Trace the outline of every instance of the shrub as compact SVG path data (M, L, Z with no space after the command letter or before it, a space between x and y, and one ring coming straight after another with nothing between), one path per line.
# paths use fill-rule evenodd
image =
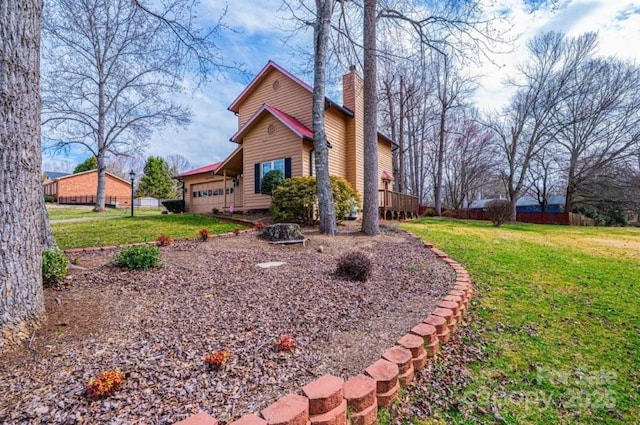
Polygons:
M198 237L201 242L207 241L211 234L209 230L205 228L198 230Z
M429 207L428 209L427 207L423 214L424 217L435 217L436 213L436 212L434 208Z
M42 257L42 272L43 284L48 285L52 285L61 281L67 274L67 268L68 262L67 258L63 252L59 250L44 250Z
M254 224L254 230L260 231L261 230L265 227L265 224L263 222L259 221Z
M120 267L127 268L131 270L143 269L144 270L157 267L160 265L160 252L157 246L143 245L131 247L121 249L123 250L115 257L115 264Z
M348 280L365 282L369 279L372 273L372 264L371 260L364 252L358 251L353 251L342 256L338 261L336 273L339 276Z
M281 171L276 169L268 172L262 178L260 190L262 194L268 195L272 195L276 188L283 184L285 180L284 175Z
M111 370L100 373L97 378L91 378L86 387L89 398L99 398L113 394L124 380L124 376L119 370Z
M334 202L334 207L337 220L342 220L349 216L355 207L360 207L361 203L359 195L353 188L349 182L343 178L332 176L330 178Z
M239 235L241 230L239 229L241 228L234 228L233 233L236 237L237 236Z
M491 221L495 226L499 226L504 223L510 220L512 210L510 202L507 200L499 199L495 199L490 201L486 205L486 209L487 215Z
M226 364L230 356L230 352L227 349L219 351L214 351L204 357L204 361L210 368L214 369L218 369Z
M294 337L288 334L283 334L278 337L275 341L277 351L288 351L293 352L297 345L296 341Z
M55 203L56 201L56 199L54 195L44 195L45 203Z
M162 202L162 205L169 211L173 213L184 213L185 209L185 202L182 200L167 200Z
M274 191L271 207L271 212L274 218L279 221L287 221L305 224L314 224L314 207L316 198L315 187L315 178L311 177L294 177L285 180L285 182Z
M316 193L316 183L314 177L295 177L288 179L274 191L271 207L271 213L277 221L288 221L310 225L315 223L317 198ZM360 198L358 194L346 180L342 178L330 176L334 202L334 208L337 220L341 220L350 215L354 207L360 205Z
M159 246L168 246L172 245L174 239L170 236L165 234L161 234L157 237L156 241L157 241Z

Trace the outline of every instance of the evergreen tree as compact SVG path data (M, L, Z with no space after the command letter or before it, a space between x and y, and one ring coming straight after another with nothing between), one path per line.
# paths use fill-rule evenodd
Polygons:
M137 196L146 196L164 199L172 197L174 188L169 167L164 158L151 156L147 160L144 169L144 174L140 181L137 193Z
M98 168L97 158L93 155L89 157L84 161L76 166L73 172L73 174L79 173L87 171L94 170Z

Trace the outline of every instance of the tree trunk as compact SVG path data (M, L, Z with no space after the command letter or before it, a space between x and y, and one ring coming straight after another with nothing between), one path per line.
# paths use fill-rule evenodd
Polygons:
M44 314L41 266L42 257L43 203L41 174L39 67L41 0L3 0L0 4L0 105L0 322L0 349L27 336L31 327L37 324Z
M103 152L97 156L98 168L97 176L98 180L97 188L96 203L93 211L97 212L101 212L105 211L106 183L106 161Z
M376 84L377 78L376 27L376 0L364 0L363 40L364 48L364 86L363 90L364 102L364 184L362 231L368 235L378 235L379 227L378 194L378 166L377 143L377 89Z
M96 198L96 203L93 211L100 212L105 211L106 181L106 160L105 156L106 152L105 128L106 124L105 113L106 108L105 103L104 83L102 80L103 76L99 75L100 81L98 85L98 117L97 140L97 144L98 148L96 157L98 166L98 171L97 176L98 180Z
M399 166L400 182L399 193L406 193L405 166L405 162L404 125L405 112L404 111L404 81L403 76L400 76L399 106L399 133L398 137L399 149L399 159L400 163Z
M314 149L316 177L316 186L319 208L319 221L320 233L328 235L335 235L337 231L333 197L330 179L328 159L329 154L325 129L325 118L324 114L326 77L326 65L327 47L334 2L331 0L317 1L316 22L314 28L314 46L315 50L314 61L314 81L312 113L313 117Z

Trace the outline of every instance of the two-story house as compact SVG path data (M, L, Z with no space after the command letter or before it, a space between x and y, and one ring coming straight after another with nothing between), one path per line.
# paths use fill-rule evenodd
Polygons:
M312 126L312 87L274 62L270 61L228 108L238 119L238 130L230 139L238 146L226 159L221 162L185 172L176 177L184 181L185 193L185 204L187 212L202 213L214 211L249 211L269 208L271 197L260 193L261 178L271 169L280 169L286 177L314 175L314 152ZM363 193L364 153L363 120L363 81L353 67L343 78L343 99L342 106L326 98L325 123L329 147L329 170L331 175L346 178L359 193ZM383 190L392 176L392 150L394 142L380 134L378 140L378 167L380 174L379 187Z

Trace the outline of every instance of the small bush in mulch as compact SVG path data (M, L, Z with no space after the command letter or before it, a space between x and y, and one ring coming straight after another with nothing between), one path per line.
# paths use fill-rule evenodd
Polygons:
M294 337L288 334L283 334L278 337L275 342L277 351L288 351L293 352L297 345L296 341Z
M491 221L495 226L499 226L509 220L511 216L511 205L509 201L505 200L496 199L489 201L486 205L486 209L487 215Z
M237 236L240 234L241 229L237 228L236 227L233 231L233 233L236 237Z
M108 371L102 372L95 378L90 379L86 387L88 396L93 399L104 397L113 394L119 387L124 380L124 376L119 370L110 370Z
M204 357L204 362L212 369L219 369L224 366L227 362L230 356L230 351L226 350L214 351Z
M43 285L54 285L61 281L67 274L67 268L68 262L67 258L63 252L59 250L47 250L43 252L42 259L42 269Z
M254 230L260 231L261 230L265 227L265 224L261 221L259 221L254 224Z
M198 234L199 240L203 242L208 240L211 234L209 230L205 228L198 230Z
M173 239L170 235L162 234L157 237L156 241L158 242L158 245L163 247L172 245L173 243Z
M123 249L115 258L115 264L120 267L127 268L131 270L135 270L140 269L144 270L152 268L159 267L160 263L160 252L157 246L141 245Z
M348 280L366 282L371 277L373 265L371 259L364 252L358 251L352 251L342 256L338 261L336 272L337 276Z

